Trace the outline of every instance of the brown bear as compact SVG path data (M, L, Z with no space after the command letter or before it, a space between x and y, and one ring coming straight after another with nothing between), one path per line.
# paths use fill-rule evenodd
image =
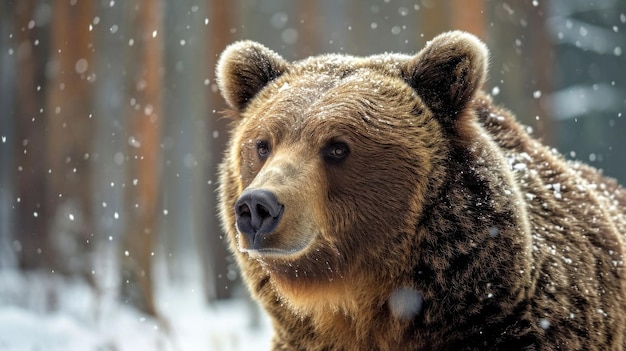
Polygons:
M626 190L593 168L569 161L531 137L507 110L497 107L481 89L487 72L488 53L484 44L471 34L456 31L439 35L414 56L387 54L364 57L326 55L290 62L258 43L243 40L225 49L217 66L218 84L234 124L221 172L219 193L221 221L248 288L273 319L273 350L626 350L626 282L623 259L626 228Z

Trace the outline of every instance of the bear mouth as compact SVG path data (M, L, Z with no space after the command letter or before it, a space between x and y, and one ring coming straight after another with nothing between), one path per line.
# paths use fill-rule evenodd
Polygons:
M250 258L259 259L287 259L292 260L302 255L312 243L316 235L301 235L309 240L290 240L290 242L285 241L281 232L265 233L257 236L251 244L249 239L238 232L238 248L240 252L247 254Z
M301 249L289 249L289 250L273 248L248 249L240 246L240 251L249 255L250 258L258 259L269 258L281 258L290 257L302 251Z

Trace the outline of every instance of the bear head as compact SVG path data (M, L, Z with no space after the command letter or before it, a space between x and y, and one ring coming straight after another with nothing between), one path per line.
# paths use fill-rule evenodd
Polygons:
M416 228L431 204L436 203L454 143L470 145L473 119L467 107L485 81L488 53L485 45L471 34L457 31L441 34L415 55L384 54L361 58L342 55L324 55L290 63L261 44L249 41L236 42L224 50L217 67L218 86L228 105L233 124L229 145L220 172L220 215L231 247L254 294L263 295L265 286L297 310L305 311L322 302L340 306L348 288L377 284L371 277L387 277L383 281L392 281L413 268L422 238L416 234Z

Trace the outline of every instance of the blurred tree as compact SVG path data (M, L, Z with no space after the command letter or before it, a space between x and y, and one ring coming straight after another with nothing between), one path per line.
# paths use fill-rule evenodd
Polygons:
M120 268L119 253L124 251L121 246L127 219L125 213L125 188L128 166L127 152L129 131L127 127L128 117L129 91L125 84L131 68L136 60L131 54L129 48L133 42L129 38L129 29L133 3L129 1L110 6L111 2L99 2L93 22L94 41L94 72L97 78L94 87L93 113L94 117L94 142L95 151L91 157L93 164L93 207L96 231L96 250L94 260L97 287L100 292L118 292L121 279L119 272Z
M212 215L206 242L201 248L206 249L204 256L205 276L205 287L210 300L228 298L232 296L233 276L234 269L228 266L233 264L231 256L226 248L223 233L217 218L218 208L216 199L217 173L217 166L222 158L228 135L228 120L220 117L218 113L226 109L225 104L217 92L214 71L218 56L235 38L236 8L236 3L216 0L209 0L209 23L208 30L210 41L206 47L208 51L208 68L213 73L211 77L212 87L209 91L208 101L212 111L208 117L208 149L210 153L209 160L209 183L207 207L206 212Z
M547 28L547 24L549 16L546 1L534 1L530 2L523 2L523 10L527 17L527 26L534 29L526 40L526 53L533 53L524 57L531 57L526 66L527 72L526 76L531 78L525 80L527 96L531 96L529 116L525 119L520 119L533 126L537 134L547 143L552 144L556 143L555 130L555 118L553 114L550 97L554 90L555 50Z
M205 193L208 187L213 187L208 183L209 141L207 127L209 123L208 114L207 91L209 87L209 71L206 47L209 35L207 19L208 2L193 0L180 0L175 3L165 2L165 12L169 15L164 18L164 25L167 30L164 37L166 47L175 49L166 51L164 66L163 132L163 176L162 199L164 213L161 217L161 242L159 258L166 262L167 281L174 284L187 283L201 283L204 279L204 272L211 269L208 258L201 258L209 255L207 227L214 217L207 215L207 196L199 195Z
M0 56L0 111L5 112L0 115L0 165L4 165L0 170L0 269L17 266L16 255L12 245L16 239L13 234L15 226L14 211L12 206L15 202L16 192L14 188L15 180L13 176L14 170L13 164L16 137L15 130L15 122L16 80L15 69L16 65L15 52L8 49L14 41L14 35L15 21L14 16L15 12L13 3L4 1L0 3L0 52L7 52Z
M55 254L51 269L70 274L80 273L91 281L92 275L92 256L94 235L92 205L92 166L90 161L94 131L94 123L92 117L92 84L94 77L89 65L93 63L92 57L93 39L89 26L94 14L91 1L64 2L56 1L51 3L52 8L50 50L49 60L45 67L49 82L46 91L45 114L45 144L44 153L47 157L46 196L47 216L50 221L50 232L48 246Z
M485 40L486 30L485 0L450 0L450 20L451 22L450 27L453 29L463 30L474 34L483 40Z
M419 10L417 18L419 22L420 31L422 34L421 46L425 44L424 42L430 40L442 32L453 30L462 30L467 31L475 35L484 40L486 36L486 25L485 0L444 0L440 1L428 0L421 0L421 6L418 4Z
M15 153L12 171L16 185L14 203L16 210L16 221L14 238L20 269L38 269L48 265L52 259L53 252L48 249L49 236L48 225L48 208L45 204L47 174L45 158L45 125L42 113L45 99L43 93L46 86L44 70L48 55L45 45L34 46L33 42L41 37L41 43L45 42L44 36L38 36L39 25L33 22L36 0L24 0L14 4L15 18L15 52L17 69L15 109L14 119L15 123L15 134L13 140Z
M301 24L301 29L299 32L298 47L299 49L297 55L300 59L306 57L320 53L321 45L320 30L317 29L320 17L320 4L316 1L301 1L297 3L296 12Z
M505 106L515 113L516 117L523 123L533 127L536 136L543 138L545 142L550 143L554 141L553 121L550 106L549 96L553 89L552 82L554 67L554 52L551 48L552 43L546 29L547 14L544 1L522 2L503 2L487 0L493 2L493 6L487 6L490 23L487 41L492 52L491 59L489 84L496 102Z
M126 209L127 223L121 259L122 275L121 293L123 299L128 301L147 314L156 315L152 277L152 259L157 233L156 221L158 208L161 173L160 162L160 143L162 116L161 99L163 56L162 37L163 33L162 18L162 5L160 0L135 1L132 13L134 26L132 30L134 43L131 49L133 59L129 64L131 73L128 77L129 106L128 121L129 138L127 147L128 165L128 174L125 185L126 193Z
M489 18L487 10L490 4L491 0L423 0L416 3L415 7L419 9L417 19L419 24L421 36L423 41L428 41L443 32L453 30L463 30L471 33L477 36L483 40L486 40L487 32L487 22Z
M449 6L449 0L438 1L432 0L422 0L421 2L422 6L418 13L419 14L418 19L420 25L420 29L424 40L429 40L443 32L451 29L448 6Z

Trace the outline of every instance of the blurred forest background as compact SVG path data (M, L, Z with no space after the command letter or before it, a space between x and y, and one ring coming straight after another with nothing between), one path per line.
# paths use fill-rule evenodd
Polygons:
M332 1L246 0L230 1L206 0L1 0L0 5L0 271L47 279L51 276L83 280L100 296L112 296L150 316L160 314L154 291L191 281L198 281L207 304L243 295L236 270L224 244L215 209L216 169L228 134L227 121L219 116L225 106L217 90L214 74L215 61L227 44L239 39L254 39L292 60L327 52L366 55L388 51L414 53L436 34L451 29L468 30L486 41L491 51L490 75L485 89L543 139L568 157L590 163L626 185L626 51L626 1L616 0L365 0ZM10 288L14 281L0 274L0 304L30 308L26 288ZM46 293L36 307L42 312L57 310L60 290L41 284Z

